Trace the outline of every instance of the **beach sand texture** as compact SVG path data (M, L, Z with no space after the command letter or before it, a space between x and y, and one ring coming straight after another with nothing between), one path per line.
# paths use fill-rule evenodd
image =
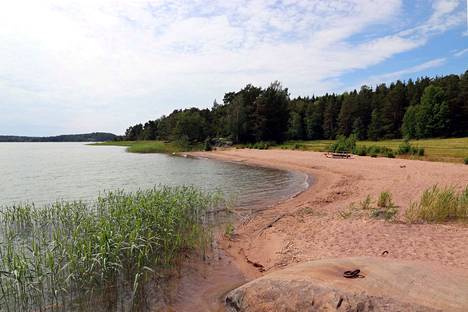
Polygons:
M294 264L317 259L365 256L381 256L384 251L388 251L385 257L406 260L417 260L436 263L458 268L468 269L468 226L463 224L408 224L403 221L402 213L409 207L411 201L417 201L424 190L436 184L440 186L454 186L460 190L468 184L468 165L400 159L376 158L354 156L350 159L327 159L322 153L284 150L229 149L220 151L191 153L196 156L303 172L313 176L314 181L311 187L304 192L293 198L240 220L236 226L234 239L225 238L221 243L223 247L235 260L237 264L248 278L253 278ZM338 212L352 203L362 201L370 194L375 201L382 190L391 192L395 203L399 208L399 221L387 222L366 217L342 218Z

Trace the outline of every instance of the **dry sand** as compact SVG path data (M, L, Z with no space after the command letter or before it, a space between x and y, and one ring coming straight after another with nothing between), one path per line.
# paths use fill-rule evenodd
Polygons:
M236 236L234 240L223 239L222 246L234 258L241 269L248 278L254 278L263 274L295 263L326 258L364 256L380 256L386 249L390 258L427 261L468 270L468 226L459 224L406 224L402 222L387 222L364 217L343 219L338 212L354 202L359 203L369 194L375 200L382 191L391 191L395 204L400 207L400 216L412 201L417 201L424 190L436 184L440 186L454 186L460 190L468 184L468 165L412 160L363 157L355 156L351 159L327 159L322 153L284 150L262 150L232 149L223 151L192 153L197 156L303 172L314 176L314 182L310 188L296 197L253 215L249 218L240 221L236 228ZM264 270L254 266L253 263L263 266Z
M397 159L363 157L355 156L351 159L327 159L322 153L284 150L262 150L232 149L222 151L191 153L191 156L202 157L301 172L308 174L313 177L313 184L307 190L295 197L241 219L236 225L234 238L219 237L222 255L211 257L209 264L196 262L185 267L176 294L176 299L170 311L224 311L222 300L226 292L241 284L270 272L302 262L319 259L366 256L381 256L383 251L389 251L385 257L408 260L416 260L468 270L468 226L461 224L407 224L401 221L401 215L412 201L418 200L424 190L436 184L440 186L454 186L460 190L468 184L468 165ZM339 211L363 200L369 194L375 200L382 191L392 192L394 203L400 207L400 222L387 222L363 216L344 219L340 216Z

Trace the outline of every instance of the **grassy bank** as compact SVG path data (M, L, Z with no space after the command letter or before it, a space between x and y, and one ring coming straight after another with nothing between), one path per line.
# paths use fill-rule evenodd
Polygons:
M122 311L138 310L144 296L145 284L152 279L170 272L180 261L181 257L191 250L204 250L211 239L210 229L207 225L206 212L220 204L220 197L215 194L207 194L191 187L161 187L133 193L108 192L92 203L76 202L59 202L40 208L27 204L1 208L0 218L2 242L0 246L0 306L2 311L88 310L93 305L98 310Z
M151 141L111 141L107 142L94 143L90 145L97 146L120 146L127 147L127 152L138 153L175 153L187 151L200 150L203 148L202 144L190 145L186 144L182 144L175 142Z
M420 148L424 148L424 156L396 156L399 157L407 157L435 161L457 162L459 163L464 161L464 158L468 157L468 137L463 138L435 139L415 140L411 140L409 144ZM313 141L289 141L276 147L283 148L316 151L326 151L329 145L336 141L331 140L317 140ZM398 140L368 141L357 141L357 147L368 146L376 146L389 148L396 152L404 140Z

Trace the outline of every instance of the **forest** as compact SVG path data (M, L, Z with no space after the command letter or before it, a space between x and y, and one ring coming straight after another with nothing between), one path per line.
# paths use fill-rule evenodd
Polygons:
M274 82L265 89L249 84L239 91L226 93L221 104L215 100L211 109L192 108L174 111L170 114L148 122L129 127L124 136L119 138L123 140L151 140L182 141L190 143L201 142L215 138L226 138L235 143L250 143L263 141L274 142L282 142L286 140L302 140L335 139L338 135L348 136L353 134L360 140L375 140L405 138L412 139L443 137L461 137L468 136L468 71L460 75L449 75L432 78L425 77L406 81L399 80L388 85L382 83L374 88L364 85L360 89L340 94L327 94L320 96L290 98L289 91L278 82Z
M111 133L95 132L93 133L81 134L61 135L57 136L41 137L15 136L4 135L0 135L0 142L97 142L110 141L115 139L117 136Z

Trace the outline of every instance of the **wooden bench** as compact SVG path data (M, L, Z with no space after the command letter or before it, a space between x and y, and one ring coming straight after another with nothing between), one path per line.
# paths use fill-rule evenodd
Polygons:
M346 158L346 159L351 157L351 154L346 152L327 152L325 155L326 157L331 158L342 158L340 159Z

